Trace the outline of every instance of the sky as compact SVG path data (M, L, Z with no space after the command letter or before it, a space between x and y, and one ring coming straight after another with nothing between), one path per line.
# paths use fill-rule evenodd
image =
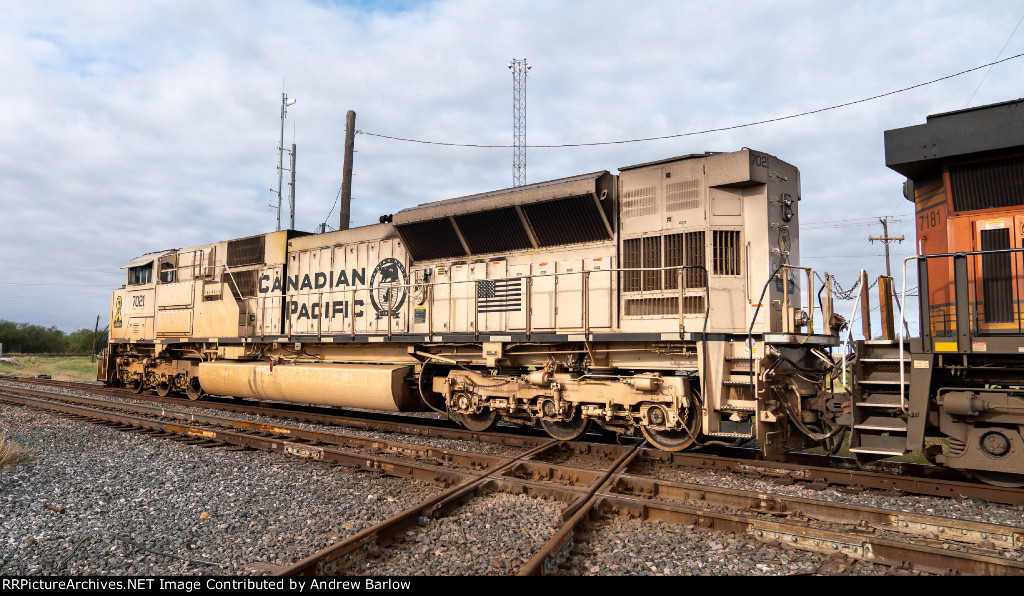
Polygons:
M900 90L1024 52L1021 2L772 0L535 2L470 0L406 1L34 1L4 0L0 10L0 319L72 330L108 325L110 293L124 283L124 263L141 254L274 231L282 92L294 100L285 122L285 146L296 144L296 229L314 231L323 222L336 229L347 110L357 112L351 225L367 225L409 206L513 186L513 150L402 142L368 134L459 144L512 145L513 95L510 59L527 59L526 182L536 182L706 151L733 151L748 147L774 155L801 169L801 263L834 274L842 288L852 288L862 267L873 277L886 270L878 218L889 217L889 235L908 239L891 245L894 274L900 286L902 260L915 252L913 206L902 197L902 177L884 167L883 131L923 123L927 115L1024 97L1024 57L856 105L766 124L654 141L559 148L528 147L535 145L602 143L691 133L803 113ZM853 303L838 305L845 317Z

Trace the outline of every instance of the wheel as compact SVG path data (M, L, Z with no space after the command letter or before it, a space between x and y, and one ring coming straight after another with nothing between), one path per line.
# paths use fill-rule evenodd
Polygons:
M489 410L479 414L457 414L456 417L459 423L468 429L475 432L485 432L494 428L497 424L499 418L497 411Z
M541 420L541 424L545 431L553 438L564 441L572 441L581 437L589 428L591 422L589 418L582 417L577 413L574 418L568 421L557 421Z
M691 400L687 409L682 413L684 429L675 430L659 430L651 428L645 425L641 426L641 430L645 438L656 448L666 451L679 451L689 448L695 444L700 431L701 420L697 406L696 401Z
M205 392L203 391L197 378L192 377L187 384L186 389L186 395L191 400L197 400L205 396Z
M694 444L696 440L695 436L688 433L684 430L675 430L671 431L650 429L644 425L641 429L643 434L652 445L660 450L669 451L679 451L687 448Z
M144 383L142 379L132 379L126 386L129 390L136 394L141 394L144 389Z
M156 385L155 389L158 396L162 397L166 397L172 392L172 388L170 382L161 382Z
M983 470L966 470L973 476L984 483L1005 488L1017 488L1024 487L1024 475L1011 473Z

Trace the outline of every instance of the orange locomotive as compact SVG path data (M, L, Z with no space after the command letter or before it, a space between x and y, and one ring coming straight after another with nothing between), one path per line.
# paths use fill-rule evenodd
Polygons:
M906 342L864 341L858 347L858 380L853 395L851 449L862 462L925 448L925 436L945 438L926 450L932 460L965 470L990 483L1024 486L1024 330L1020 303L1024 294L1024 99L970 109L929 116L925 124L885 132L886 165L907 177L904 195L915 204L917 236L917 267L921 336Z

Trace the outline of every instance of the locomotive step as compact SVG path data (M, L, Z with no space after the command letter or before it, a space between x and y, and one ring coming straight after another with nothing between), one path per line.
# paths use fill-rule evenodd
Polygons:
M726 404L719 408L718 411L728 413L752 413L756 412L756 406L734 405Z
M903 435L893 435L865 434L855 428L851 434L851 444L850 451L856 453L894 455L902 455L907 452L906 445L907 441L907 437Z
M862 430L872 430L888 432L907 432L907 425L905 421L899 418L886 417L882 416L872 416L863 422L854 426L855 429Z
M732 433L716 432L714 433L707 433L705 436L717 438L739 438L752 439L753 435L749 433Z
M848 450L852 453L867 454L888 455L899 456L905 454L905 450L897 448L888 449L872 447L872 448L855 447Z
M873 407L877 408L898 407L902 406L898 393L888 394L890 393L875 393L869 395L861 401L856 402L855 406L862 407Z

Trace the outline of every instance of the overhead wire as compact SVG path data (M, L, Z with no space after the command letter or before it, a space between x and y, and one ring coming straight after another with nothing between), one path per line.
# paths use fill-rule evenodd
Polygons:
M914 85L864 98L813 110L748 123L668 135L623 140L577 143L524 145L528 148L565 148L625 144L677 138L738 129L787 120L838 109L901 93L950 79L985 68L1022 57L1023 53L1012 56ZM461 143L415 139L357 130L357 134L404 142L443 146L477 148L514 148L514 145L498 144Z
M1005 42L996 57L997 61L1002 54L1020 26L1023 21L1024 23L1024 16L1022 16ZM992 66L989 66L988 70L986 70L985 74L967 102L964 107L967 108L987 78L988 74L991 72Z

